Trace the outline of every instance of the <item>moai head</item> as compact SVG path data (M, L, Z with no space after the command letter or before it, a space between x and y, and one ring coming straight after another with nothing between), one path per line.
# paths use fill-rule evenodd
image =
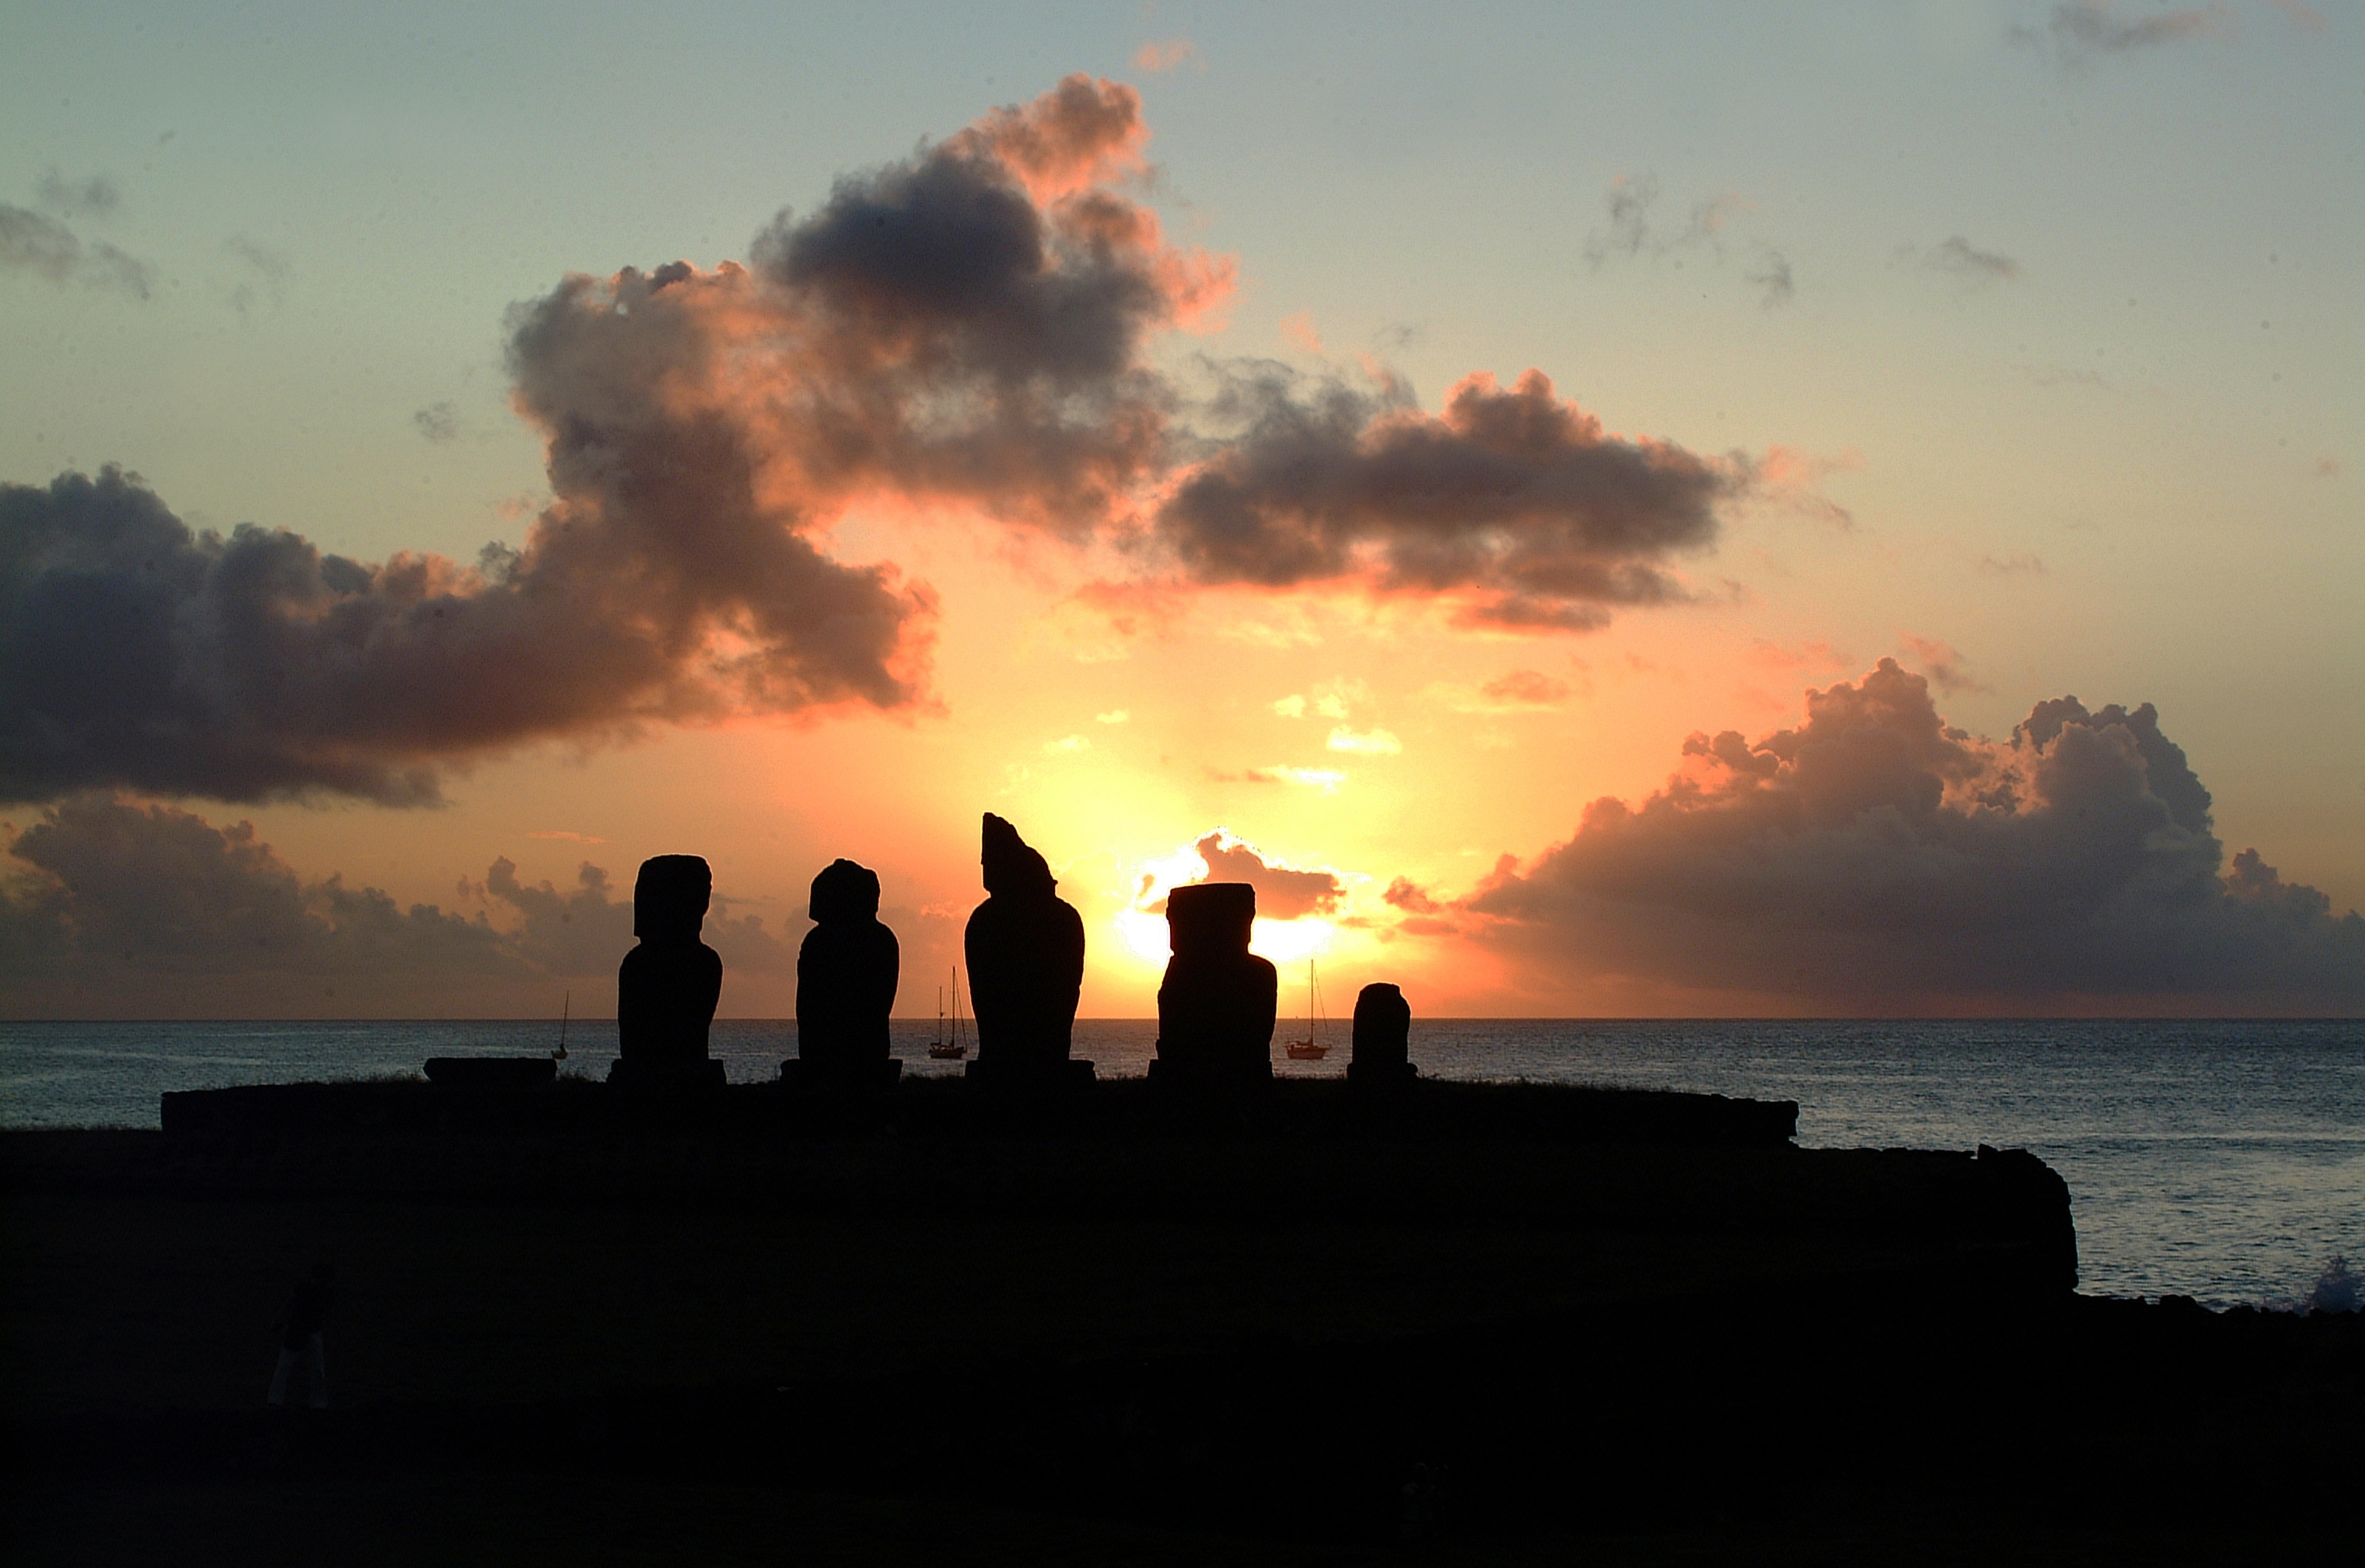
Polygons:
M1026 845L1012 823L998 816L988 812L983 817L981 852L982 881L990 895L1025 898L1055 896L1057 883L1041 854Z
M1251 937L1255 911L1255 890L1250 883L1222 882L1187 885L1172 889L1168 897L1171 949L1176 958L1247 953Z
M698 856L670 855L647 858L639 868L633 893L633 934L644 941L667 942L697 941L712 898L712 874L709 863Z
M818 874L812 883L809 916L817 923L874 920L880 902L880 885L876 872L848 859L838 858Z

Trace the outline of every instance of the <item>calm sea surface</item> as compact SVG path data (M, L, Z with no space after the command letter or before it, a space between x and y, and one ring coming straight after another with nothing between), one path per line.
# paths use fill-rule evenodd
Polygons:
M2334 1254L2365 1261L2365 1023L1796 1023L1415 1020L1412 1054L1429 1076L1647 1086L1798 1101L1802 1145L1968 1149L1979 1143L2031 1148L2066 1176L2072 1191L2085 1290L2102 1294L2190 1294L2212 1304L2286 1303L2302 1295ZM0 1126L157 1126L163 1091L415 1071L429 1055L541 1054L556 1042L550 1023L0 1024ZM792 1024L739 1021L716 1024L712 1045L735 1081L768 1081L795 1047ZM1153 1053L1152 1022L1080 1021L1075 1054L1096 1060L1103 1076L1140 1075ZM613 1024L590 1023L570 1033L570 1067L601 1076L613 1058ZM896 1025L907 1073L959 1071L925 1058L928 1023ZM1343 1036L1330 1062L1276 1064L1282 1071L1324 1076L1343 1071Z

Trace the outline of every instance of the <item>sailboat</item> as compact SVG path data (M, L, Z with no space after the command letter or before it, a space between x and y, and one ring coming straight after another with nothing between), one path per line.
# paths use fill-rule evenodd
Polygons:
M1286 1054L1290 1059L1319 1060L1325 1057L1329 1047L1327 1038L1327 1020L1323 1016L1315 964L1309 959L1309 999L1306 1037L1286 1041Z
M947 1036L945 1031L944 988L939 986L939 991L936 1036L928 1048L928 1055L932 1059L960 1060L966 1057L969 1047L961 1036L961 1020L958 972L956 968L952 985L953 1005L951 1034Z

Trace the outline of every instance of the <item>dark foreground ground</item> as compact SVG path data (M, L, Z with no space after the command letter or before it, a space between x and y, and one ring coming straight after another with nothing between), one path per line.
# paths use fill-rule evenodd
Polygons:
M0 1334L6 1389L6 1553L10 1562L1520 1562L2239 1561L2354 1548L2365 1325L2080 1298L2067 1290L2068 1212L2057 1180L2025 1157L1798 1150L1721 1111L1704 1121L1565 1098L1467 1100L1412 1124L1344 1120L1313 1102L1264 1122L1162 1122L1122 1103L1057 1123L967 1120L941 1089L894 1126L799 1125L751 1091L724 1117L503 1131L452 1126L0 1135ZM275 1417L261 1406L275 1351L269 1325L294 1278L319 1258L336 1265L342 1300L328 1338L334 1408Z

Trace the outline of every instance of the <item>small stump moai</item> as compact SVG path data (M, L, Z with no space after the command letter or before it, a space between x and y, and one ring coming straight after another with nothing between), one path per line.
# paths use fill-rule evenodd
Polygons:
M1348 1070L1348 1080L1357 1092L1391 1092L1415 1081L1418 1070L1408 1059L1410 1010L1397 985L1378 982L1363 987L1357 998L1353 1018L1352 1052Z
M651 857L640 867L633 892L634 934L639 940L620 966L617 1012L620 1055L608 1081L638 1092L665 1092L721 1087L724 1081L723 1064L708 1057L708 1032L719 1001L723 969L719 955L701 940L703 918L711 903L712 872L700 856L674 855Z
M1078 912L1059 897L1047 862L1005 820L988 812L982 820L981 868L988 898L974 910L966 926L964 943L979 1056L966 1070L968 1080L988 1086L1026 1091L1057 1090L1092 1081L1093 1063L1070 1058L1085 957L1085 932Z
M1149 1077L1163 1087L1192 1092L1221 1094L1250 1092L1272 1082L1271 1044L1277 1016L1277 975L1273 964L1249 952L1255 913L1255 889L1248 883L1224 882L1177 886L1168 896L1171 956L1158 994L1160 1035Z
M876 872L841 857L817 874L812 884L809 915L817 924L800 947L797 969L798 1058L781 1065L781 1078L804 1090L840 1093L870 1093L893 1088L903 1065L891 1056L890 1017L899 981L900 950L894 933L876 918L881 891Z

